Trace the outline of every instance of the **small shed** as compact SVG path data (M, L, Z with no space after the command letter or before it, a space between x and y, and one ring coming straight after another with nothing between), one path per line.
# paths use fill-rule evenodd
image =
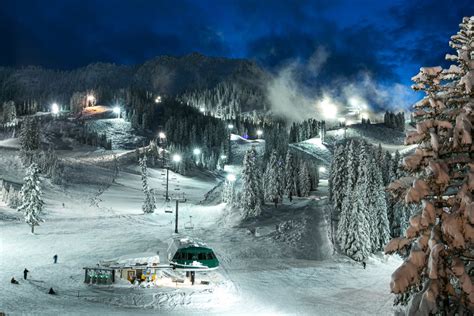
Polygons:
M122 279L127 280L133 283L136 281L142 282L143 281L155 281L158 269L163 269L163 266L159 266L160 261L158 255L149 257L131 258L104 261L100 261L96 267L84 267L85 271L85 277L84 282L88 284L110 284L115 283L115 278L118 277Z
M111 284L115 282L115 270L111 268L102 267L98 266L99 267L84 267L85 272L85 276L84 283L89 284L99 284L106 285Z

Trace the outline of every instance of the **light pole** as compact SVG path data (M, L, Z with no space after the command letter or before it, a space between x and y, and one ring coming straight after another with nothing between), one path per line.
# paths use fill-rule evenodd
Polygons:
M176 235L178 232L178 228L179 212L179 204L180 200L178 199L176 199L175 221L175 231ZM174 154L172 158L173 162L175 162L177 165L182 160L181 156L178 154ZM168 197L168 176L169 168L167 168L167 184L166 188L167 190L166 194ZM182 202L186 202L186 199L184 199L180 201Z

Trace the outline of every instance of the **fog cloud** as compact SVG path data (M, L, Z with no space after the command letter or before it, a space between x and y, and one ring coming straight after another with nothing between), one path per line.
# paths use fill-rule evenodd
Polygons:
M380 119L382 113L387 110L392 111L403 111L416 101L416 97L408 86L397 83L384 84L379 82L368 72L361 72L354 78L339 77L326 82L317 76L327 63L331 54L325 47L319 46L307 61L295 60L289 62L277 72L267 86L268 98L273 113L286 118L290 121L300 121L311 117L313 118L329 120L344 117L359 117L363 114L373 120Z

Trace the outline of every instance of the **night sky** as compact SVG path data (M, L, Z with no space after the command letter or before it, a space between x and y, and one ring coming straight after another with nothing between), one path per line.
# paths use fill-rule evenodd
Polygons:
M2 48L0 52L0 64L11 66L36 65L60 69L70 69L98 61L122 64L137 64L158 55L182 55L197 51L205 55L252 59L268 69L274 70L295 62L312 68L315 54L318 75L321 80L340 78L354 78L362 72L368 73L379 82L399 82L407 86L419 67L443 64L445 52L450 52L448 45L449 36L457 32L462 17L474 14L474 0L440 1L406 0L400 1L338 0L306 1L222 0L212 1L202 0L186 1L132 0L128 1L52 0L36 1L14 0L2 0L0 16L0 33L2 37Z

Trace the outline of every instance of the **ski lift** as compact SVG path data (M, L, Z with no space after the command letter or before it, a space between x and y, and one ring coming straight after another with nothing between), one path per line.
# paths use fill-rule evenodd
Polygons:
M170 204L168 202L165 206L165 213L171 213L173 212Z
M192 216L189 216L190 220L189 218L189 222L185 223L184 227L186 230L190 230L194 229L194 224L192 222Z
M219 266L219 261L211 248L202 242L197 240L194 240L188 237L182 236L176 236L175 238L171 239L168 251L169 262L173 269L184 271L209 271L217 269Z

